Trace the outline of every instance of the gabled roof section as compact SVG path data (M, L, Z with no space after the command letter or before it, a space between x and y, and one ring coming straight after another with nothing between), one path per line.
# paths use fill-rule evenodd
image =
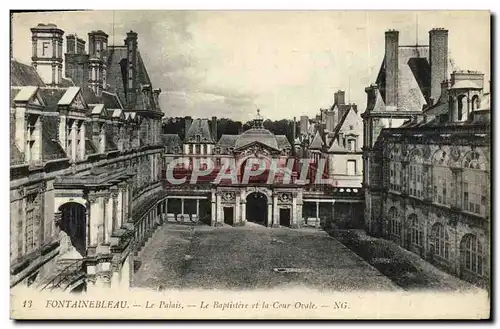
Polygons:
M77 96L80 91L80 88L78 87L69 87L61 98L58 103L58 105L64 106L68 106L72 105L73 102Z
M216 146L220 148L222 154L224 154L229 153L229 149L232 148L234 149L236 142L237 138L238 140L239 135L235 135L223 134L219 140Z
M125 120L125 115L123 111L124 110L118 109L113 109L112 112L113 110L112 114L112 118L117 118L121 120Z
M178 147L180 152L181 151L180 147L182 146L182 142L178 134L162 134L162 140L165 147L166 147L167 153L171 153L169 154L175 153L175 148Z
M323 140L320 134L320 132L321 131L317 130L314 138L313 139L313 140L309 146L309 149L314 150L321 150L323 147Z
M215 143L211 135L210 130L209 124L207 119L195 119L190 126L185 138L185 142L196 142L196 136L199 135L200 137L200 143Z
M18 93L17 94L14 99L14 102L28 102L36 95L38 88L37 86L25 86L20 88Z
M44 116L42 123L42 136L43 152L42 156L44 161L48 161L58 159L63 159L68 157L65 151L59 142L57 138L59 126L59 118L55 116Z
M287 148L291 148L291 144L290 143L285 135L275 135L278 144L278 148L281 150L283 150Z
M331 153L338 152L344 152L345 150L344 148L339 145L338 140L340 139L334 137L333 142L328 150L328 152L333 152Z
M43 87L46 85L41 78L37 73L35 68L29 65L23 64L15 60L11 60L11 76L10 74L11 80L11 86L34 86Z
M44 112L57 112L58 110L58 103L59 101L63 96L66 92L67 89L44 88L40 88L39 90L39 94L43 100L45 104Z

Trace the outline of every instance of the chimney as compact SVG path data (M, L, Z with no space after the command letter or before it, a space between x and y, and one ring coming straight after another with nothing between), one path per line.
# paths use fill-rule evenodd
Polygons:
M192 121L191 117L185 117L185 123L184 138L186 138L188 132L191 125Z
M125 44L127 47L127 61L128 65L127 72L127 102L130 108L134 106L136 102L137 92L137 49L138 45L137 38L137 32L129 31L125 40Z
M88 33L89 47L89 54L98 58L101 58L104 53L107 49L108 40L108 36L105 32L101 30L96 30L98 31L92 31Z
M67 44L65 56L65 76L71 79L75 84L83 89L87 89L89 80L89 55L85 53L85 41L79 38L75 35L67 35L66 40Z
M308 116L301 116L300 119L300 129L299 129L301 134L306 134L308 130L309 124L309 120Z
M54 24L39 24L35 27L31 28L32 36L32 65L37 71L44 83L50 86L56 87L60 85L62 79L63 53L62 55L63 37L64 31L60 29Z
M212 116L211 124L212 128L212 136L215 143L216 143L218 139L217 133L217 118L216 116Z
M334 95L334 104L340 105L344 105L345 103L345 91L338 90Z
M67 54L75 54L76 52L76 36L74 35L69 35L67 36L66 37L66 41L67 45L66 50L67 48Z
M439 99L441 92L441 83L448 78L447 66L448 62L448 30L441 28L436 28L429 31L429 55L431 71L430 91L430 96L435 100Z
M78 38L76 38L76 53L79 54L85 54L85 44L86 44L85 40Z
M385 103L387 107L392 107L397 108L398 104L397 96L398 88L398 62L399 32L395 30L390 30L385 32L385 63L384 61L385 69Z
M439 102L443 103L447 103L448 101L449 94L448 91L450 87L450 80L445 80L441 82L441 88Z
M332 132L335 128L335 114L333 111L329 111L325 114L327 115L326 122L326 129L330 132Z

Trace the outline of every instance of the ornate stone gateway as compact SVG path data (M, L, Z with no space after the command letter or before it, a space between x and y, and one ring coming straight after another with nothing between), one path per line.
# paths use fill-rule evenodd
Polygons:
M267 220L268 216L267 211L268 205L267 207L268 202L267 197L263 193L259 192L253 192L248 195L246 199L247 203L246 210L246 217L247 221L254 222L266 226L268 225Z

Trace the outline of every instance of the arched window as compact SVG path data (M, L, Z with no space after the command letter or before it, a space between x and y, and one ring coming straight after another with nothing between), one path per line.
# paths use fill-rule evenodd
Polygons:
M411 242L413 245L420 246L418 247L423 246L423 232L420 226L417 215L415 214L411 214L408 218L411 226L410 231L411 229Z
M390 175L390 186L389 184L390 189L396 191L401 192L401 185L402 187L401 180L402 180L401 173L401 166L400 151L398 147L396 145L391 151L389 155L390 161L389 165Z
M477 95L473 96L471 103L472 109L472 110L476 110L480 108L480 104L479 97L480 96Z
M470 271L479 275L483 275L483 262L482 247L480 242L475 235L471 234L466 234L463 238L461 242L461 264L466 270Z
M462 206L463 210L481 215L485 215L487 205L488 207L489 184L486 173L486 161L477 151L471 151L464 156L463 164L462 189L463 193L462 198Z
M408 173L409 181L409 195L419 198L423 198L423 190L424 186L422 177L423 175L423 160L419 149L415 149L415 150L411 152L409 159Z
M458 97L458 114L457 112L458 118L457 116L458 121L466 121L468 116L468 100L466 96L464 95Z
M443 258L448 259L449 257L449 247L450 249L449 235L444 225L440 223L436 223L432 228L432 235L434 247L434 254Z
M433 202L445 205L450 204L451 186L453 182L453 178L452 173L448 165L448 154L443 150L439 150L434 153L433 158L432 178L433 184Z
M391 207L388 213L389 217L389 235L398 238L400 238L401 234L401 225L397 208L393 207Z

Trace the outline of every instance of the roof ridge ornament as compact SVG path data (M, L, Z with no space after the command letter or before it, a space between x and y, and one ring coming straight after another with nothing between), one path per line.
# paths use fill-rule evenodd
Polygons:
M263 118L260 114L260 109L257 109L257 115L255 119L254 120L253 128L259 129L263 129Z

